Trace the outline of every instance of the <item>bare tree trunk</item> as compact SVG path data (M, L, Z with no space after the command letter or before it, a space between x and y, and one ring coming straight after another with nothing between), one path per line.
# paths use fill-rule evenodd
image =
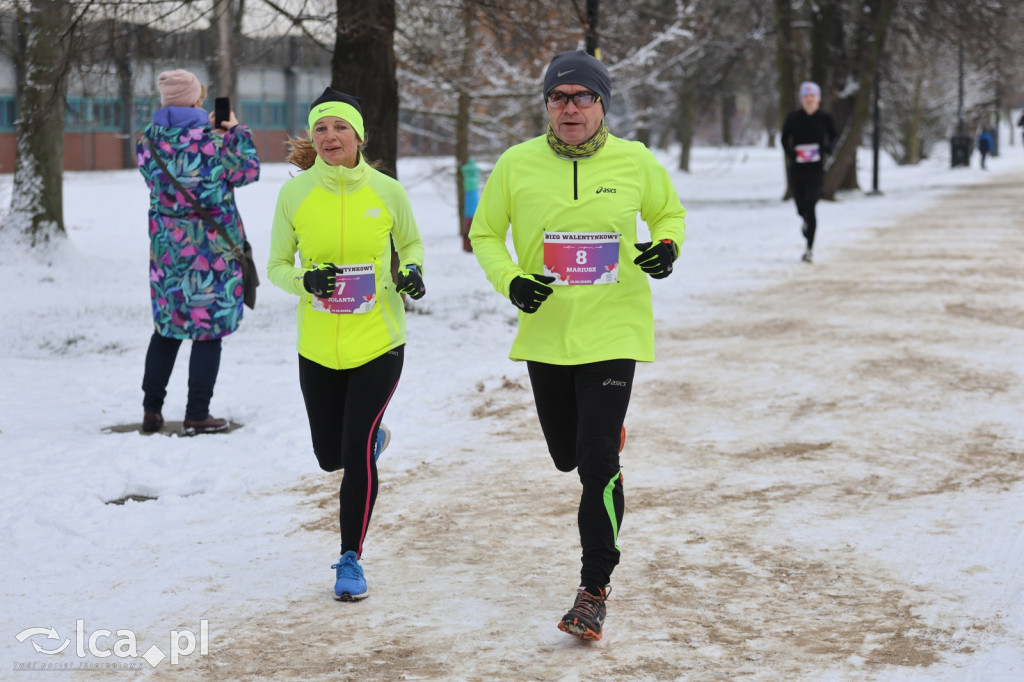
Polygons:
M794 107L796 93L795 62L793 55L794 38L792 29L793 13L790 0L775 0L776 54L778 98L778 119L780 127L786 116Z
M838 3L834 2L816 3L812 12L812 27L810 33L810 78L822 88L820 105L824 109L834 113L833 91L836 86L836 66L843 53L843 28ZM794 82L794 96L796 93L796 83Z
M133 56L136 52L135 48L136 42L133 27L127 27L123 35L118 35L116 21L112 26L112 44L120 44L120 49L114 57L118 79L118 89L123 111L121 130L123 141L122 161L124 168L131 168L136 167L135 124Z
M735 94L726 94L721 97L721 128L722 144L725 146L733 146L732 123L735 114L736 106Z
M683 82L680 86L678 101L678 112L677 117L678 123L677 138L680 144L679 170L690 172L690 156L693 139L694 115L694 98L688 82Z
M853 104L851 117L834 156L834 160L826 174L823 190L823 198L832 199L839 188L856 188L856 151L863 131L869 118L875 76L888 29L898 0L879 0L873 18L869 43L858 66L860 70L859 87Z
M336 40L332 60L332 87L361 98L366 136L366 156L380 164L381 170L397 177L397 146L399 101L396 74L396 59L394 51L394 34L396 22L395 0L377 0L371 3L360 0L336 0L338 22Z
M210 94L214 97L222 96L231 97L233 107L236 99L237 51L234 40L236 19L235 0L214 0L214 20L216 28L217 43L216 58L214 73L214 92Z
M652 131L647 120L643 120L635 129L633 140L640 142L649 148L651 147Z
M790 0L775 0L774 5L776 36L776 55L778 98L778 108L777 127L781 129L782 124L789 112L793 109L796 93L795 62L792 51L794 47L793 24L793 12ZM784 198L789 198L788 172L787 161L783 156L785 187Z
M62 183L63 157L64 107L67 86L68 64L67 56L72 28L70 4L62 0L32 0L29 4L18 8L18 25L23 41L24 82L20 83L19 114L17 125L17 149L10 210L4 229L35 247L66 236L63 218Z
M652 98L647 89L642 89L640 93L636 96L635 104L635 108L639 113L635 127L634 139L640 142L649 148L651 147L652 137Z
M474 48L473 41L475 0L462 0L461 6L462 32L462 45L460 71L458 77L458 96L456 122L456 138L455 151L456 171L455 178L458 213L459 234L465 238L467 234L464 217L465 204L464 180L462 166L469 160L470 117L472 100L470 91L473 81Z
M911 117L904 144L905 154L904 163L917 166L921 159L921 143L922 99L923 74L917 72L914 76L914 89L913 93Z

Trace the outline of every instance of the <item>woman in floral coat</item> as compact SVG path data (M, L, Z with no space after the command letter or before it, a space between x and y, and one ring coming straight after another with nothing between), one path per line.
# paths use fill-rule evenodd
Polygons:
M152 155L153 148L167 169L209 214L219 222L238 245L244 242L243 226L234 199L234 188L257 181L260 172L257 151L247 126L239 125L234 113L216 129L211 115L201 108L206 90L193 73L182 69L160 73L158 81L162 104L140 138L137 147L138 166L149 187L150 289L155 328L147 353L143 383L143 431L156 432L163 426L162 406L181 340L192 339L187 402L182 432L187 435L226 429L228 421L210 416L209 407L219 368L222 338L236 330L243 314L242 268L216 230L200 217L187 199L177 190Z

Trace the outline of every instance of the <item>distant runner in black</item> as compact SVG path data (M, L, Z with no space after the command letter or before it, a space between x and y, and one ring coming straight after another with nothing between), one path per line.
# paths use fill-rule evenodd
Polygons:
M825 157L831 154L838 138L834 120L831 114L820 109L820 88L816 83L808 81L801 84L799 91L802 108L790 113L784 123L781 135L783 149L788 161L789 186L799 214L803 220L802 233L806 240L806 249L801 260L812 263L812 254L817 224L815 212L815 206L822 193Z

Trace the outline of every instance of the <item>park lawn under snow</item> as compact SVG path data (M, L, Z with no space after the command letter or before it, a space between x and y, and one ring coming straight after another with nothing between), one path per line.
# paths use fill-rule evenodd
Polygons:
M247 310L239 332L227 338L211 412L243 426L230 434L194 438L109 432L108 427L140 422L142 362L152 328L147 277L146 187L137 171L65 173L66 242L32 252L6 244L0 255L0 514L0 592L0 679L20 665L108 663L117 657L77 656L74 635L80 620L86 637L98 629L133 631L142 655L152 644L169 656L174 645L168 634L177 629L181 648L208 620L212 649L223 632L217 618L252 600L287 602L297 575L317 574L328 591L336 543L326 543L312 560L308 537L295 531L311 521L300 482L318 474L297 379L293 298L262 278L256 310ZM399 177L409 193L425 244L427 297L411 305L405 371L385 419L395 436L380 465L382 479L462 457L460 446L480 442L481 422L468 411L468 397L512 381L526 385L525 367L506 358L515 330L515 308L492 290L472 255L460 250L451 158L402 159ZM673 277L652 284L658 327L711 319L717 314L706 298L734 292L738 297L790 276L803 249L793 203L784 201L780 151L746 147L694 149L691 173L670 170L687 214L687 238ZM883 159L880 197L855 191L819 205L818 261L825 264L840 246L870 238L871 230L926 206L942 193L1024 167L1020 147L1010 147L983 172L975 168L950 170L946 158L933 158L916 167L897 167ZM273 210L279 187L296 170L283 164L267 164L258 183L238 190L238 202L262 272L265 266ZM182 346L163 415L180 421L185 408L188 344ZM72 643L59 657L35 652L31 643L54 649L67 637ZM58 638L37 634L20 641L15 637L29 628L55 628ZM999 604L1006 586L992 592L992 610L1019 609L1020 604ZM870 153L861 152L861 184L870 187ZM9 205L11 175L0 176L0 205ZM480 477L501 475L482 462L470 470ZM977 564L1000 560L979 546ZM675 157L659 152L666 167L675 169ZM142 659L117 658L151 670ZM153 500L108 504L132 496ZM704 425L703 438L714 437L714 425ZM575 549L557 545L550 551L571 554ZM97 643L111 648L117 634ZM373 526L367 541L370 554L375 541ZM991 680L1010 679L993 669ZM415 498L401 501L415 510Z

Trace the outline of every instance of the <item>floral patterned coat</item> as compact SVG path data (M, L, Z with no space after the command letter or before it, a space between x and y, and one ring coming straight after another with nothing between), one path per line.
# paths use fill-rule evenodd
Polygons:
M166 107L155 112L153 121L142 134L137 145L138 166L150 189L149 227L150 243L150 291L156 332L167 338L206 340L221 338L236 330L243 315L242 265L231 256L230 248L214 228L207 224L168 179L152 157L149 141L153 143L165 166L240 246L243 242L244 230L234 199L234 188L254 182L259 179L259 162L255 145L247 127L238 125L223 135L212 132L206 111L197 108Z

